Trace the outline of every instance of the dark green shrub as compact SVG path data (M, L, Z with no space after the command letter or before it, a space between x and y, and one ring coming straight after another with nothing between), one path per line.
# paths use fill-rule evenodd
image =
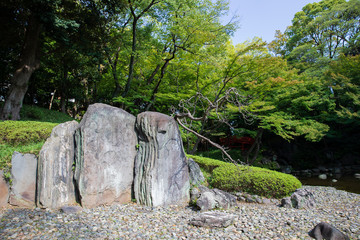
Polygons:
M231 192L240 191L249 192L247 193L268 197L281 198L289 195L297 189L301 187L301 183L298 179L291 175L257 167L243 166L238 166L231 164L226 164L213 170L212 180L210 184L214 187Z

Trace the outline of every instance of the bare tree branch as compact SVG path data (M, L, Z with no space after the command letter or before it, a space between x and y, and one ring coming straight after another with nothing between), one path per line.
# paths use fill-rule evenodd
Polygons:
M175 119L179 124L181 126L188 131L192 133L198 137L204 140L205 140L215 147L222 151L222 152L229 160L235 164L240 163L240 164L244 164L244 163L238 160L236 161L232 159L232 158L226 151L223 147L200 134L193 130L185 126L177 116L175 114Z
M232 129L234 128L229 121L229 116L234 113L227 112L227 105L231 104L237 107L239 112L246 123L251 124L254 120L254 116L244 108L248 103L248 98L240 94L236 88L228 88L223 95L212 100L202 94L203 93L198 92L193 96L186 100L181 100L178 106L178 108L172 107L171 110L176 120L185 130L194 134L198 139L194 147L199 143L199 139L205 140L218 149L225 155L227 159L234 163L238 163L245 164L239 160L235 160L229 155L224 147L212 141L207 137L204 136L205 130L205 125L212 112L220 123L224 123ZM200 131L196 131L185 125L189 123L184 123L180 119L190 120L190 126L192 121L199 121L202 125ZM195 110L200 107L201 109L201 114L198 118L196 115L197 111Z

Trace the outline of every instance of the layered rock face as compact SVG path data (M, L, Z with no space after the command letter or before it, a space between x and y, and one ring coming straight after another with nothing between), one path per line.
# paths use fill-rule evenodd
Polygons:
M134 161L136 154L137 137L134 129L136 117L118 108L103 104L94 104L89 107L75 134L76 147L75 154L76 163L75 176L76 184L79 191L81 203L83 207L93 207L104 204L110 204L114 202L123 203L131 201L131 186L133 182L134 174Z
M37 159L35 155L31 154L22 154L14 151L11 162L12 166L11 173L12 181L12 185L10 193L9 204L21 207L35 207L36 178L37 166Z
M37 204L39 207L50 208L59 208L67 204L72 204L76 202L75 193L73 174L73 170L72 168L74 160L74 133L79 124L75 121L70 121L56 126L52 131L51 136L47 139L40 152L38 164L37 189Z
M136 128L139 140L138 152L136 156L135 165L134 193L138 203L150 206L165 206L175 204L186 204L189 200L189 172L187 162L183 148L180 133L177 124L174 119L164 114L152 112L145 112L137 115Z

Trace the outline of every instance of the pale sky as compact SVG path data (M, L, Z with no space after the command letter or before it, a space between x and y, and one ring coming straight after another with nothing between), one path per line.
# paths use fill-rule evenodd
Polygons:
M229 20L233 15L238 15L240 20L240 27L234 35L233 39L233 44L237 44L251 39L256 36L259 37L268 42L274 40L275 30L281 30L283 33L287 26L291 25L291 22L296 12L301 11L302 8L309 3L318 2L321 0L229 0L230 4L230 9L228 18L222 20L225 22Z

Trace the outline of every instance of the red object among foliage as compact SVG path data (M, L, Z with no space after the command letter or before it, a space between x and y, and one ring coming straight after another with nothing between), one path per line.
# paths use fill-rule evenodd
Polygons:
M243 137L229 136L231 137L221 138L220 137L220 141L222 145L231 148L236 148L240 147L242 151L243 150L246 150L250 148L253 144L255 141L255 139L250 137Z

